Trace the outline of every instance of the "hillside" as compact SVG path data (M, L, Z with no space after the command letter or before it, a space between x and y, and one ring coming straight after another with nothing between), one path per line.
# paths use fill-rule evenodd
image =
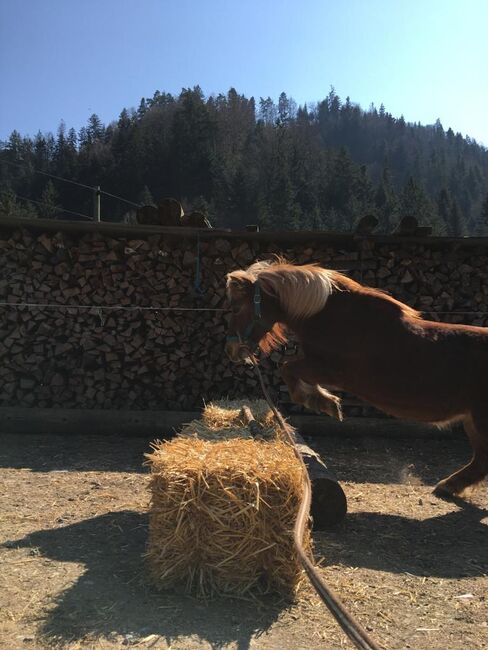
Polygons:
M232 89L225 95L205 97L199 87L183 90L178 97L157 91L151 99L142 99L137 110L123 109L117 121L105 126L95 113L78 133L61 124L56 135L39 133L32 139L15 132L0 146L0 214L56 217L65 209L91 215L93 198L91 191L51 178L39 171L74 180L85 185L101 185L103 190L137 203L150 203L168 195L178 198L186 208L206 210L213 224L236 228L248 223L258 223L263 229L310 228L350 231L364 214L375 214L380 222L378 231L391 233L402 216L413 215L440 235L488 235L488 151L476 142L444 128L439 120L432 126L415 125L393 116L382 107L363 110L348 99L342 102L333 89L323 101L299 107L283 92L278 100L246 98ZM121 220L130 206L117 199L102 198L102 219ZM31 204L18 196L38 201Z

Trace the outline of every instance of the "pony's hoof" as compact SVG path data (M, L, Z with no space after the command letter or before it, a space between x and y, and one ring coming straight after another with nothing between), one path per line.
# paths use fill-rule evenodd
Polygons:
M341 422L343 421L343 415L341 406L340 402L333 407L329 413L330 416L336 419Z
M433 494L438 497L444 499L449 499L455 496L456 493L452 486L450 486L446 480L442 480L435 486L433 490Z
M319 414L325 413L331 417L341 421L343 420L343 416L340 401L333 401L318 394L307 400L306 406L311 410Z
M343 421L342 407L340 398L330 393L321 387L317 385L317 400L319 407L319 411L323 412L335 419L339 421Z

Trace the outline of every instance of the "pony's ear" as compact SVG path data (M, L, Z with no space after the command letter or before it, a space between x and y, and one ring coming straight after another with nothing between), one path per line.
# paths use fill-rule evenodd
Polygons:
M245 271L235 271L227 274L227 282L226 284L228 292L237 293L246 293L252 285L253 281Z

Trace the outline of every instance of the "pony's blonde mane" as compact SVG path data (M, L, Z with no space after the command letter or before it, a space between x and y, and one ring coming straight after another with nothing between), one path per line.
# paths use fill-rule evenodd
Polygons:
M246 277L252 281L259 280L259 284L263 292L277 297L283 309L290 318L299 320L309 318L322 310L335 287L335 283L331 272L312 264L297 266L290 264L283 260L279 259L275 262L263 261L254 263L245 272Z
M404 316L417 319L422 317L421 312L398 300L385 291L376 288L363 285L336 270L326 270L315 264L296 266L278 257L275 261L262 261L254 263L245 270L234 271L228 274L227 287L230 296L230 286L233 280L245 280L253 282L259 279L259 283L263 291L278 298L282 307L289 317L300 320L311 317L322 310L332 292L337 291L356 292L379 299L398 309Z

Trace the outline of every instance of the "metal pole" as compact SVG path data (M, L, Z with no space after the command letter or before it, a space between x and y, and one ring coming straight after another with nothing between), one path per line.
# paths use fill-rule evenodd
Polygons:
M94 217L95 221L99 222L101 221L100 212L100 207L101 197L100 186L96 186L94 196Z

